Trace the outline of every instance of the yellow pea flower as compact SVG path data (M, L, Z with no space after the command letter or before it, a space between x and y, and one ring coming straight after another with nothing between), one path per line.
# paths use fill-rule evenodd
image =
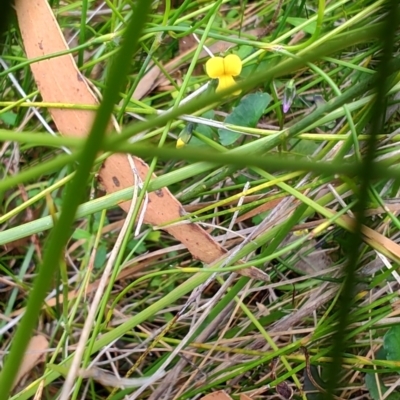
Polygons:
M223 90L235 85L236 83L233 77L240 75L242 68L242 62L239 56L234 54L230 54L223 58L221 57L214 57L209 59L206 64L206 71L208 76L213 79L218 79L218 85L216 91L217 93ZM234 92L234 95L238 95L242 91L238 91Z
M180 138L177 139L176 148L178 148L178 149L183 147L187 144Z
M189 123L180 133L177 140L176 144L176 148L179 148L177 149L184 147L190 141L195 125L194 123Z

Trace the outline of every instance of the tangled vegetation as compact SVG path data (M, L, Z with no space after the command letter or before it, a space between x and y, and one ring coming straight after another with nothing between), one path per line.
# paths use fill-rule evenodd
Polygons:
M399 231L399 157L400 7L395 0L169 0L161 1L15 0L15 16L3 31L0 61L0 162L1 173L0 250L0 399L171 399L261 399L398 399L400 351L399 294L400 277L396 271L400 261Z

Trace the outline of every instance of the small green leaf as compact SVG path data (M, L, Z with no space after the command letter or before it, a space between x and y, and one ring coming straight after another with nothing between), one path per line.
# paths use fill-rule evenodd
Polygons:
M308 20L304 18L288 17L286 20L288 23L296 27L302 24ZM303 29L304 32L311 34L313 34L316 29L316 21L313 21L306 25Z
M253 217L252 218L252 223L256 224L260 224L267 216L269 212L267 211L262 213L261 213Z
M158 276L154 277L150 282L150 286L152 287L156 287L157 288L161 286L162 284L162 277Z
M166 312L164 315L165 318L167 322L169 322L173 320L174 319L174 315L170 312Z
M210 139L213 139L215 135L214 130L210 126L199 123L200 124L197 124L194 130L195 132L200 134ZM203 147L207 148L210 146L201 140L193 136L188 145L192 147ZM215 114L213 110L210 110L200 116L202 117L211 120L215 120Z
M384 336L383 341L383 346L376 355L376 359L396 360L396 361L400 360L400 324L392 327L388 330ZM385 386L377 373L367 373L365 377L365 383L370 395L373 400L380 400L382 395L389 389ZM389 400L400 400L400 393L396 392L392 392L387 398ZM380 390L377 388L379 383Z
M309 140L290 139L288 143L292 146L290 150L296 154L305 155L311 155L316 151L319 146L317 142Z
M102 245L100 245L97 250L95 257L94 266L95 269L99 269L105 265L107 254L107 250L106 246Z
M83 240L81 239L89 240L91 236L90 232L89 232L86 230L80 229L82 228L77 228L72 235L73 239L78 240Z
M387 361L388 360L400 361L400 325L395 325L388 330L384 336L383 341L383 346L386 352Z
M147 235L146 240L153 242L158 242L160 239L161 235L161 231L154 231L152 232L151 232Z
M8 112L1 113L0 116L0 120L1 120L6 124L11 126L15 126L17 118L17 114L11 111L6 111Z
M128 243L127 247L130 251L134 250L134 253L137 254L142 254L147 251L147 249L146 244L142 242L140 244L139 241L134 239L129 242Z
M368 390L370 395L373 400L379 400L382 398L381 395L384 395L388 389L387 388L378 377L380 392L378 388L378 383L376 377L379 374L371 373L367 373L365 377L365 384ZM400 398L400 393L396 392L392 392L386 399L391 400L399 400Z
M370 395L373 400L379 400L380 398L377 381L374 373L367 373L365 377L365 384L368 390ZM379 379L381 391L382 395L386 392L387 388L383 385L381 381Z
M245 45L241 45L243 46L240 46L236 52L236 53L242 60L246 58L252 54L255 50L253 46Z
M238 106L234 108L231 114L227 116L224 122L227 123L247 127L255 127L272 98L268 93L252 93L242 98ZM218 132L221 144L225 146L233 144L242 134L224 129L219 129Z

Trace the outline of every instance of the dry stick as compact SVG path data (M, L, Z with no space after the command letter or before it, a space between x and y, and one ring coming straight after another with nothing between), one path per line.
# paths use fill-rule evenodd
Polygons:
M92 379L100 383L105 386L120 388L128 388L137 387L142 385L152 380L152 377L132 378L119 378L109 373L104 372L98 368L91 368L89 369L79 370L78 373L79 376L84 379Z
M43 378L40 383L33 399L34 400L40 400L44 398L42 397L45 381Z
M134 213L138 194L137 175L133 173L135 181L133 195L129 210L125 221L122 227L105 268L87 317L80 338L72 363L61 392L60 400L68 400L70 392L75 382L76 376L79 376L79 367L84 353L94 320L98 311L98 307L100 303L111 272L125 236L126 235Z
M392 383L386 392L385 392L381 398L383 400L387 399L390 395L400 384L400 378L398 378L393 384ZM379 374L375 374L376 377L378 377L378 375ZM378 379L380 378L376 378Z

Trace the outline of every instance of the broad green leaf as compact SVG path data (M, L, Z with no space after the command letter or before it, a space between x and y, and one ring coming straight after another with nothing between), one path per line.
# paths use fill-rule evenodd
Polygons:
M242 98L238 106L234 108L231 114L227 116L224 122L227 123L247 127L255 127L272 98L268 93L252 93ZM233 144L242 134L237 132L233 132L225 129L219 129L218 132L221 144L225 146Z

